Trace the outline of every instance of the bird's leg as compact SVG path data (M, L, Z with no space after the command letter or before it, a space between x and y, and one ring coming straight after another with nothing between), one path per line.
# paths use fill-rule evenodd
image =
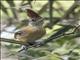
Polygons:
M17 52L20 52L24 50L27 50L29 47L28 43L27 45L22 45L21 49Z
M30 47L27 43L27 45L22 45L21 49L15 53L12 53L7 56L17 55L17 53L20 53L28 49Z
M43 42L38 40L33 42L28 42L27 44L22 46L22 48L17 52L20 52L24 50L26 50L30 47L33 46L34 47L38 47L44 44L43 43Z
M34 42L30 42L26 43L28 44L22 45L21 49L17 52L20 52L24 50L28 50L27 49L32 46L35 47L39 47L41 43L42 42L36 41Z

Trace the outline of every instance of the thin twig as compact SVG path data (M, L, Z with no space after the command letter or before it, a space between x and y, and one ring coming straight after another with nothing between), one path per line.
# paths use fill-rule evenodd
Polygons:
M78 6L75 1L73 4L67 11L64 15L63 18L69 18L69 15L73 12L76 7L78 7Z
M17 41L13 39L1 38L0 37L0 41L12 43L19 44L25 45L19 41Z

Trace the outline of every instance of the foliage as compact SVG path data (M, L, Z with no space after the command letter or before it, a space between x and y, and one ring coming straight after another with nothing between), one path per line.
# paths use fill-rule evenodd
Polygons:
M25 0L18 1L12 0L13 1L5 0L4 1L0 1L1 5L0 7L2 8L0 8L1 14L1 20L2 28L0 33L2 34L3 32L14 33L14 31L24 26L27 26L28 25L28 21L29 17L25 14L27 14L26 12L21 10L22 6L26 6L28 5L30 7L36 12L40 15L45 19L44 21L44 25L46 25L45 28L47 32L45 36L40 40L44 40L44 44L42 46L38 47L30 47L28 50L22 51L18 53L16 53L21 47L22 46L18 43L19 44L15 44L15 42L11 41L12 42L10 43L6 43L8 42L11 40L7 39L7 38L3 40L3 41L7 42L5 43L2 42L2 45L6 45L4 46L11 52L8 54L13 54L13 56L17 55L19 57L16 59L23 60L79 60L80 58L80 29L80 6L79 1L64 1L54 0L56 1L52 0L53 1L49 0L44 1L40 0L42 1L33 0L29 0L25 1ZM8 31L8 27L12 27L14 24L15 28L15 29L11 31L10 32L10 28Z

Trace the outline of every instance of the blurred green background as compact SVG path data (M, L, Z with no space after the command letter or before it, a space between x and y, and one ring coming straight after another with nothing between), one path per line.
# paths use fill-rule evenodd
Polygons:
M0 9L1 15L0 13L1 18L0 21L1 27L0 32L1 30L0 34L1 32L1 38L6 38L3 40L1 40L1 60L80 60L80 26L79 26L80 24L80 1L76 0L75 1L73 0L40 0L42 1L36 0L26 0L28 1L23 0L17 1L19 0L10 0L12 1L6 0L1 0L0 2L1 6L0 4ZM28 17L26 12L20 9L24 6L26 8L27 6L31 8L31 9L37 13L45 19L44 22L45 27L46 31L47 32L45 36L40 39L43 40L50 40L51 37L52 39L52 41L45 44L44 45L44 46L39 47L35 48L37 47L33 47L29 48L27 51L19 52L21 53L16 53L17 51L21 49L21 45L19 44L11 43L8 41L9 42L4 42L10 39L13 40L14 40L14 37L13 37L16 30L20 29L21 27L26 26L28 25L28 21L29 17ZM78 25L79 27L77 27ZM14 55L11 55L12 54Z

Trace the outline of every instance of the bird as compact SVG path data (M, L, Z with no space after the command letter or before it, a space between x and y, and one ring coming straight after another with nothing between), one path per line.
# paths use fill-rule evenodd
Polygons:
M44 27L43 28L44 20L43 22L44 19L38 14L31 9L26 9L27 13L27 14L29 17L29 24L27 26L23 27L20 29L18 30L20 31L15 32L14 37L16 40L24 44L25 45L30 44L34 44L35 41L38 40L43 37L46 33L46 31Z

